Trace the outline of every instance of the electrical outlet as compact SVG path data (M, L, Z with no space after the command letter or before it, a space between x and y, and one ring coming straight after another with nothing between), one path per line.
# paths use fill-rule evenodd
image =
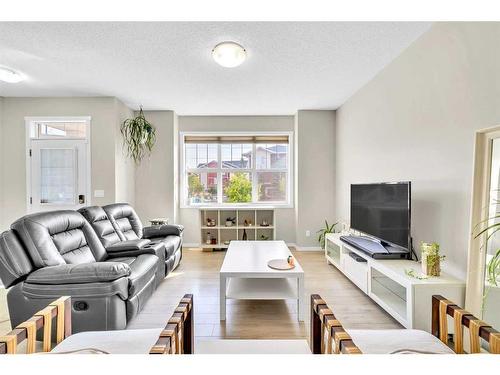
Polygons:
M305 237L310 237L311 233L310 234L310 230L306 230L305 235L307 236Z

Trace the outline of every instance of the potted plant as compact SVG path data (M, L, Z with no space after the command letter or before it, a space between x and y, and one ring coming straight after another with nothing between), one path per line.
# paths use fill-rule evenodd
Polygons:
M127 155L133 159L136 164L139 164L142 159L146 154L150 154L156 141L156 130L154 126L146 120L141 106L138 116L134 118L125 120L122 124L120 129L124 140L124 145L127 151Z
M325 218L325 227L317 231L319 234L318 238L318 242L320 243L322 250L323 248L324 250L325 246L326 235L330 233L335 233L335 228L338 223L335 223L331 225L330 226Z
M432 276L440 276L440 263L444 260L445 256L441 256L439 250L439 244L435 243L426 243L422 242L421 245L422 269L422 271L425 275Z

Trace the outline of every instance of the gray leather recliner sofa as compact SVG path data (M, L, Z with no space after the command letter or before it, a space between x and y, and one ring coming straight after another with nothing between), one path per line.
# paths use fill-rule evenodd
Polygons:
M110 220L102 216L103 210L95 209L95 216L102 219L101 231L96 231L100 228L77 211L54 211L27 215L13 223L10 230L0 234L0 277L8 291L7 297L12 326L17 325L58 297L64 295L72 295L73 331L103 330L124 329L128 321L138 313L166 273L165 248L163 238L153 241L141 239L116 241L116 237L121 238ZM103 245L109 240L109 246Z
M133 207L125 203L117 203L103 206L103 208L119 236L122 241L127 240L149 239L152 245L159 244L163 244L165 248L165 276L178 266L182 258L183 226L174 224L157 226L143 227L141 222Z

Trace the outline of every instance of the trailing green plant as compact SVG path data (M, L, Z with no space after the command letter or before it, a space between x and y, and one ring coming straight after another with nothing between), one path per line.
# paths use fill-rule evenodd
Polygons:
M490 260L487 265L487 282L491 285L497 287L499 286L500 272L500 249L498 249L495 255Z
M150 154L156 142L156 130L154 126L146 120L141 106L138 116L134 118L125 120L122 124L120 129L121 131L128 156L133 159L136 164L139 164L142 159L146 154Z
M414 269L405 269L405 274L410 277L415 278L419 280L423 280L428 279L428 276L424 275L418 275Z
M317 231L318 234L319 232L318 241L320 244L322 249L324 249L325 247L326 234L335 233L335 227L337 226L338 222L335 223L331 225L328 224L327 220L325 220L325 227Z
M485 304L491 286L497 287L499 286L500 274L500 249L497 249L495 254L488 262L485 269L486 273L485 278L486 284L483 291L482 310L484 310ZM478 223L473 230L474 239L478 239L482 235L486 234L486 238L485 243L481 245L481 247L486 246L493 235L500 231L500 221L496 221L500 218L498 211L495 215Z

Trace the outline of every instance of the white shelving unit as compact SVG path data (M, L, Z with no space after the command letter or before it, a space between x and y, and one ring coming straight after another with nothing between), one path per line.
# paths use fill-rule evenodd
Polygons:
M201 247L209 251L215 249L224 249L230 245L226 242L233 240L242 240L244 232L246 232L248 240L274 240L276 228L275 213L273 209L261 208L243 209L200 209L201 227ZM209 233L212 238L216 238L216 244L207 244L207 239ZM227 218L235 218L235 224L228 226L225 225ZM215 226L207 226L208 219L215 220ZM268 226L261 226L263 221L267 221ZM245 220L252 224L250 225L245 225Z
M420 263L408 260L392 260L374 259L361 251L345 243L340 240L341 234L327 234L325 244L325 256L328 263L333 265L338 269L366 294L384 309L401 324L407 328L419 329L431 332L431 305L432 295L436 294L441 295L462 306L464 305L465 285L463 281L442 272L440 277L430 277L423 279L408 276L405 271L412 268L416 274L420 274L421 267ZM364 259L361 263L352 257L351 252ZM450 327L450 333L454 329Z

